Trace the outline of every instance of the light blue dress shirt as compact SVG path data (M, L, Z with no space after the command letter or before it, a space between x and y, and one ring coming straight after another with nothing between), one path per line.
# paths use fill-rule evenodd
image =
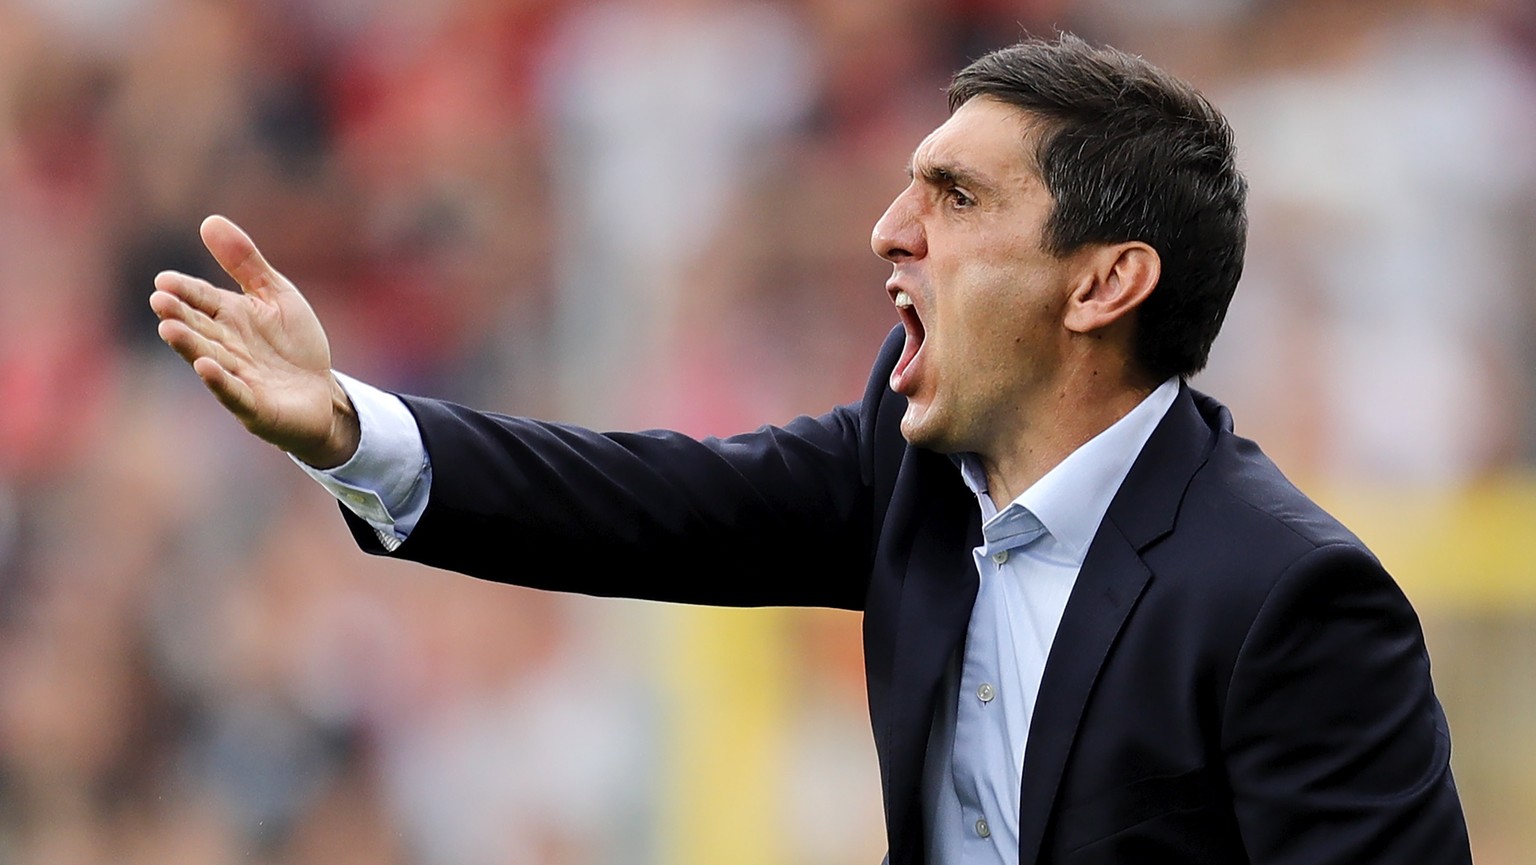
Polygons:
M1089 546L1110 503L1148 439L1178 395L1178 379L1168 379L1123 418L1086 442L999 512L992 501L978 459L966 454L956 458L962 477L981 507L983 544L972 551L980 582L962 652L951 664L939 706L931 733L922 782L930 865L1016 865L1023 761L1029 727L1051 645Z
M395 551L415 526L428 504L431 481L431 466L419 428L411 412L398 397L336 371L332 371L358 413L360 428L359 448L347 462L330 470L316 469L293 457L294 462L349 509L373 528L386 550Z
M1145 444L1177 396L1179 380L1170 378L1125 416L1073 452L1000 512L992 502L979 461L969 454L955 458L963 480L979 501L984 543L972 551L980 582L962 653L952 660L943 692L953 697L941 701L932 726L923 782L923 806L931 865L1018 865L1019 800L1026 738L1050 647L1089 546L1113 498ZM358 414L361 428L359 450L346 464L325 472L295 461L348 508L373 527L387 550L396 549L417 523L430 498L431 468L417 423L398 397L336 372Z

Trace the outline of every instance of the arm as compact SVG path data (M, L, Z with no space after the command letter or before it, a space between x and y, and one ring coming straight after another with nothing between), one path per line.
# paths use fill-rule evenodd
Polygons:
M399 555L490 579L568 591L734 605L795 604L859 607L868 571L869 496L858 414L848 409L735 438L700 442L674 433L603 434L483 413L429 400L409 399L431 460L428 505ZM202 226L203 241L242 291L228 292L181 273L158 274L150 304L161 320L159 334L193 367L208 388L251 432L313 467L327 469L348 464L358 450L362 430L355 408L330 369L329 346L320 323L293 284L269 265L246 235L223 217L210 217ZM351 512L346 512L361 545L378 552L387 544ZM415 473L424 466L414 461L399 471Z
M1393 581L1364 549L1340 543L1315 549L1292 565L1272 589L1244 641L1233 676L1223 722L1223 746L1243 839L1254 865L1359 865L1413 862L1428 865L1462 865L1471 861L1465 824L1449 766L1450 744L1445 720L1431 685L1428 659L1417 617Z
M484 578L537 587L604 595L744 606L783 604L861 608L869 566L870 495L859 457L858 414L848 408L727 439L696 440L674 432L609 433L484 413L438 401L407 397L433 461L430 506L395 555ZM353 534L366 549L381 551L370 529L352 517Z

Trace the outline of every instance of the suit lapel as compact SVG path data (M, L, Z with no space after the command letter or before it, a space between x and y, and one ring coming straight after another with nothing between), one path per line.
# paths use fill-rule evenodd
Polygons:
M1055 804L1060 784L1087 703L1100 672L1132 610L1153 577L1140 556L1146 548L1172 530L1186 486L1208 454L1215 437L1186 385L1147 443L1115 497L1089 549L1063 615L1047 661L1027 740L1021 785L1019 834L1020 863L1037 862Z
M1151 577L1135 550L1117 533L1101 530L1091 546L1064 613L1047 662L1026 743L1020 799L1019 843L1021 864L1036 861L1063 772L1084 709L1099 672L1129 614Z
M981 543L979 510L949 458L912 448L907 469L922 477L914 487L926 491L922 500L906 499L890 516L898 528L886 536L911 538L911 547L902 555L906 562L894 643L891 711L887 732L889 756L887 802L891 862L917 862L924 856L920 807L922 777L930 729L946 665L963 640L979 585L970 550Z

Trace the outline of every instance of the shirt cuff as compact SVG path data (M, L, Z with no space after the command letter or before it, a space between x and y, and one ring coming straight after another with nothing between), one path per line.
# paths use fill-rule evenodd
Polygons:
M334 375L358 414L360 437L358 449L348 461L330 470L317 469L293 457L295 463L351 511L374 528L382 545L391 552L401 545L426 509L430 491L431 467L417 421L398 397L333 370Z

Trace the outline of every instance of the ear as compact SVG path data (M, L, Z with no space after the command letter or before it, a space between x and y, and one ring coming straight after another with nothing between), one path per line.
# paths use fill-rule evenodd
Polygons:
M1148 298L1160 279L1160 258L1155 250L1144 242L1132 241L1091 247L1084 251L1079 280L1068 299L1064 323L1070 331L1085 334L1101 330L1129 317L1130 313Z

